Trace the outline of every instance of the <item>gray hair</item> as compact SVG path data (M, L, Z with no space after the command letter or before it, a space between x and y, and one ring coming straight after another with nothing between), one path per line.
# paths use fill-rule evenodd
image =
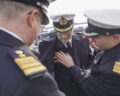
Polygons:
M8 19L14 19L14 18L17 18L20 14L23 14L29 12L33 10L33 8L35 9L34 7L28 5L26 5L22 3L12 2L11 1L6 1L6 0L0 1L0 16L2 16L3 17L4 16L5 18L8 18ZM37 9L37 8L36 9Z

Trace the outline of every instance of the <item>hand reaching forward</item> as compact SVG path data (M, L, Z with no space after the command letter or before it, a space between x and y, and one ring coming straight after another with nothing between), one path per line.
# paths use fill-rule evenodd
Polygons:
M72 58L68 53L66 54L61 51L59 52L56 53L56 54L58 58L57 61L61 63L67 67L69 68L75 65Z

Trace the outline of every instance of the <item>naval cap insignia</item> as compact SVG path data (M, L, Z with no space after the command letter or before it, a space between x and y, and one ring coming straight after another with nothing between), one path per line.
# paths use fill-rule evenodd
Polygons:
M67 20L63 17L65 16L61 16L61 18L59 22L60 22L60 25L66 25L67 24Z

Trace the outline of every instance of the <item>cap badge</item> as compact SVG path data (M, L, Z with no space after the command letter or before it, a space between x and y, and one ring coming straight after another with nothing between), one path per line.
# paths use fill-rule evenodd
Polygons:
M60 22L60 25L66 25L67 24L67 20L63 17L65 16L61 16L61 18L59 22Z

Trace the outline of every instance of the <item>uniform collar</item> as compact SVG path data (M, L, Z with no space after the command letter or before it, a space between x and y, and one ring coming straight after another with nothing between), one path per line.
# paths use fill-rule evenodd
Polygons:
M72 39L71 37L69 41L71 46L72 48ZM67 43L63 43L66 48L67 48Z
M120 48L120 44L118 44L118 45L114 47L111 49L104 51L104 54L103 54L101 63L103 64L103 63L107 62L107 61L112 59L113 58L118 58L116 57L120 56L120 50L119 52Z
M19 36L12 32L4 28L0 27L0 30L2 30L7 33L18 39L23 42L24 42L22 38L19 37Z
M19 46L23 46L25 43L11 35L6 32L2 30L0 30L0 44L11 47L13 47L17 46L15 47Z

